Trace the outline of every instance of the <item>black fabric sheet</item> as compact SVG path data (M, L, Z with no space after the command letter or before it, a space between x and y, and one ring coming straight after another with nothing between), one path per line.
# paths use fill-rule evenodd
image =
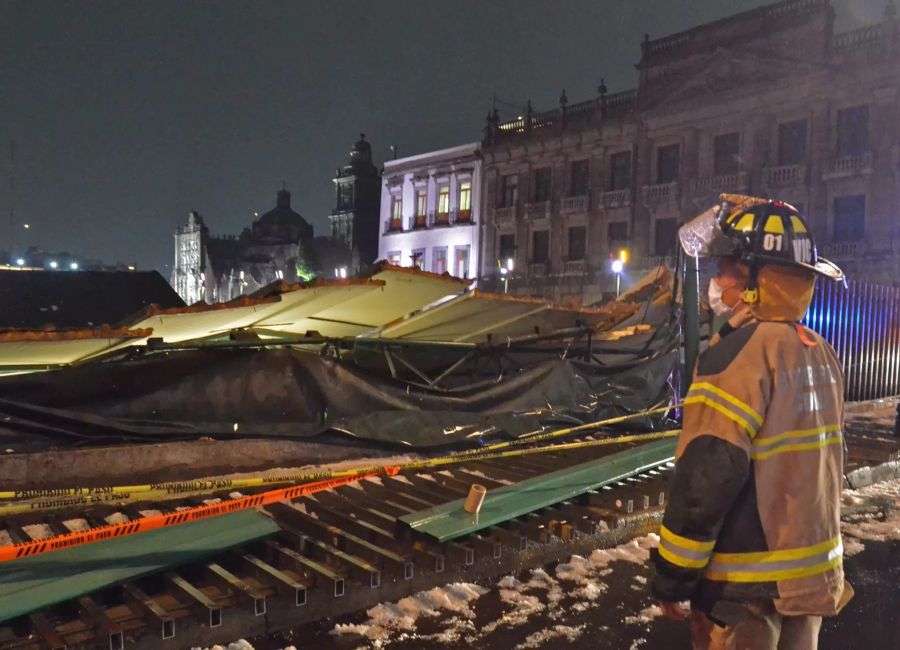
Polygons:
M211 436L216 438L281 437L318 437L323 441L353 437L392 446L422 448L478 446L492 440L639 411L671 399L668 380L678 360L674 337L666 332L646 354L647 358L614 367L548 355L517 372L504 376L488 387L458 388L451 393L412 386L373 369L363 369L330 357L288 349L205 349L151 354L136 360L90 364L46 373L0 378L0 430L6 438L25 434L65 443L94 444L115 441L155 441ZM628 429L659 427L659 418L629 423Z

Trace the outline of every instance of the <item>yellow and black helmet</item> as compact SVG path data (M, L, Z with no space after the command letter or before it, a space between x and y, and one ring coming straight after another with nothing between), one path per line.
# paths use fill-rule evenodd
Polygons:
M752 267L768 263L802 267L833 280L843 280L843 273L835 264L819 256L813 236L806 222L794 207L781 201L769 201L744 208L736 208L718 222L723 235L734 243L735 251L748 266Z
M679 229L679 240L686 254L695 257L732 257L749 268L748 286L741 299L748 304L754 317L763 321L798 321L802 319L812 300L816 274L835 281L844 281L844 274L837 265L819 256L811 230L795 208L784 202L739 195L721 195L722 203L705 211Z
M768 263L801 267L833 280L843 280L844 274L837 265L819 256L811 230L795 208L785 202L735 195L722 195L723 204L711 208L683 226L678 232L681 245L687 254L696 257L737 256L753 270Z

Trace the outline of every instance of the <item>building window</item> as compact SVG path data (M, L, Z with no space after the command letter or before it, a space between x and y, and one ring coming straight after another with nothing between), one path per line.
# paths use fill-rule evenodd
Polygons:
M549 259L549 231L545 230L535 231L532 234L532 262L537 263L546 263Z
M715 136L713 142L714 166L714 176L722 176L735 174L739 172L740 168L740 134L736 132Z
M440 186L438 194L438 206L437 210L439 217L446 217L449 213L449 186Z
M455 254L455 276L461 278L468 278L469 268L469 254L470 248L469 244L464 246L456 246L454 250Z
M426 214L427 206L427 194L426 190L416 190L416 216L424 218Z
M586 226L576 226L568 228L568 260L573 261L584 260L586 251Z
M518 174L509 174L503 176L501 180L502 202L501 207L513 207L517 205L518 201Z
M433 257L432 272L439 274L447 273L447 247L435 247L433 250Z
M656 184L662 184L672 183L678 180L680 160L680 145L674 144L657 148L657 167Z
M580 160L572 162L571 167L571 175L570 196L576 197L585 196L589 193L589 160Z
M629 189L631 186L631 175L632 171L631 154L630 150L613 154L610 158L611 176L609 190L614 191Z
M387 254L387 260L389 264L397 266L401 266L401 251L389 251Z
M534 189L533 200L537 203L549 201L551 197L551 168L547 167L533 171L533 177Z
M353 202L353 185L347 184L339 184L337 188L338 196L338 208L342 210L351 209Z
M778 156L778 165L783 166L800 164L806 161L807 151L807 120L798 120L779 125Z
M390 230L402 230L402 196L391 196L391 215Z
M838 111L837 118L837 158L863 155L869 148L868 137L868 131L869 113L867 105L863 105L844 109Z
M865 235L865 195L855 195L854 196L838 197L834 198L834 242L853 242L862 240Z
M471 218L471 181L460 182L459 189L458 211L459 221L469 221Z
M673 218L666 218L664 219L657 219L655 223L655 237L654 254L658 256L674 255L678 229L677 220Z
M608 240L610 249L616 248L621 244L626 244L628 241L628 223L623 221L621 222L612 222L608 224Z
M413 249L410 256L411 266L412 266L421 270L424 270L425 264L425 251L424 247L419 249Z
M502 234L499 236L498 249L498 258L500 261L501 266L506 266L507 260L515 258L516 245L515 244L515 234Z

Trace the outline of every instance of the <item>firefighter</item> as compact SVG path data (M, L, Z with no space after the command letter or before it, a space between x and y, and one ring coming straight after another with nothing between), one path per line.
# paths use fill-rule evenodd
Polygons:
M818 256L810 228L794 207L782 202L723 195L724 201L679 229L679 239L686 254L719 263L710 288L710 304L729 320L718 341L701 355L685 401L683 428L677 443L675 473L654 559L652 590L666 617L690 619L695 649L816 649L822 617L837 614L853 594L843 576L840 513L843 461L843 374L832 348L819 335L799 324L811 303L816 276L842 282L844 273L832 263ZM680 604L690 600L690 611Z

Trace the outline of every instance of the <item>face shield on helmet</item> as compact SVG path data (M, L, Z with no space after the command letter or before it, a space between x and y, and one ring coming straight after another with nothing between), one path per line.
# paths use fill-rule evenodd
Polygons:
M806 223L795 209L786 203L736 195L722 195L723 204L712 207L685 224L679 231L679 241L685 253L697 258L701 287L708 287L709 304L719 316L727 317L734 299L728 300L728 273L722 274L723 268L739 264L750 273L745 292L741 291L743 301L749 304L753 314L758 320L781 321L796 321L802 319L812 299L816 276L843 281L843 273L835 264L818 256L812 235Z

